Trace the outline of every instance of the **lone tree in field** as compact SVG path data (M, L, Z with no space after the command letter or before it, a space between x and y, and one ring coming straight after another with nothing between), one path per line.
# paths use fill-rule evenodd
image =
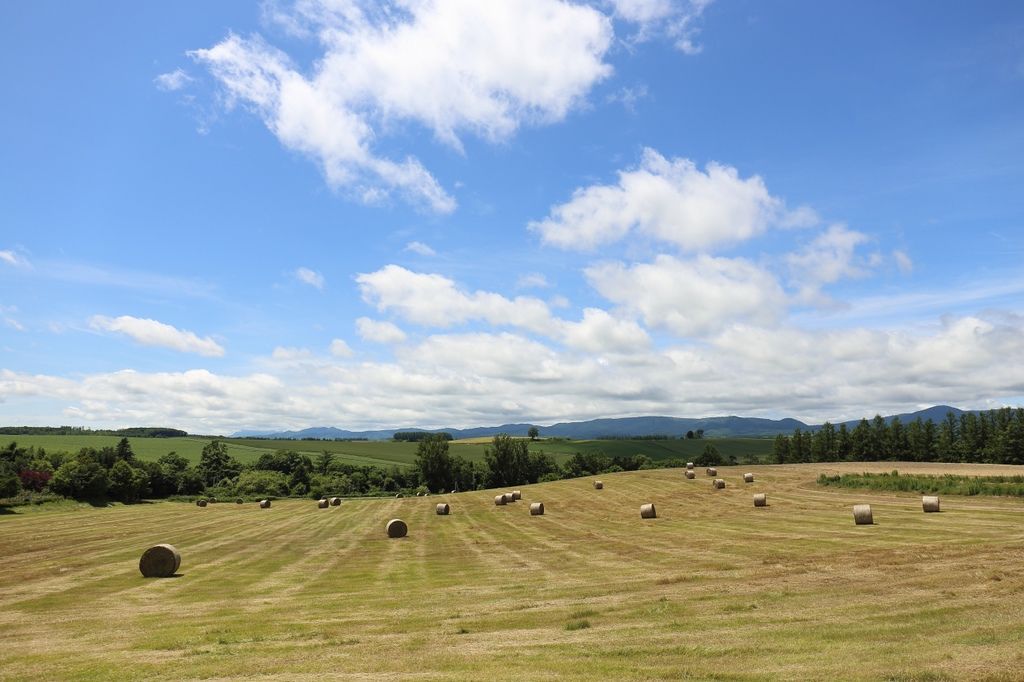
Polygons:
M514 439L506 434L499 434L494 436L491 447L485 450L485 459L488 469L488 482L491 486L498 487L509 485L516 485L529 479L530 461L527 442L520 439Z
M440 492L451 488L453 476L453 466L449 451L448 439L442 434L434 434L419 441L414 465L419 472L424 483L431 492Z
M539 436L539 429L535 426L531 426L528 430L528 435L531 440L536 440Z
M198 469L202 476L206 485L211 486L215 485L225 478L237 476L240 470L240 465L228 454L226 445L218 440L213 440L205 446L202 451Z

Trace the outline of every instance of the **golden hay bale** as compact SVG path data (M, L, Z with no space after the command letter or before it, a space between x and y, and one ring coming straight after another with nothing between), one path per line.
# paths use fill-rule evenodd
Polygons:
M203 499L200 499L196 500L196 505L199 507L206 507L208 503L207 500Z
M268 499L264 499L259 502L259 504L260 508L265 509L270 508L271 506L271 501Z
M522 496L521 491L517 490L513 490L515 491L512 491L513 500L521 500Z
M640 512L641 518L646 519L651 519L656 518L656 512L655 507L653 503L649 503L641 505Z
M711 477L719 475L716 468L708 467L706 470L706 475Z
M503 506L507 504L507 501L504 494L500 494L495 496L494 501L495 506Z
M329 502L329 501L326 498L318 500L318 508L322 509L324 508L328 508L330 503Z
M332 497L329 501L331 506L339 506L341 503L341 498L339 497Z
M180 554L176 548L168 544L159 544L146 550L140 559L139 570L144 577L170 577L174 575L180 566Z
M694 468L694 463L692 462L687 462L686 465L686 469L689 470L693 470Z
M692 470L687 470L685 473L685 477L688 479L695 479L696 475L694 471Z
M391 519L386 526L386 531L389 538L401 538L406 536L408 531L408 527L406 523L400 519Z
M767 498L765 493L761 493L753 495L753 503L755 507L763 507L767 506Z
M440 503L436 505L436 515L449 515L450 511L450 506L446 503Z
M856 525L873 525L873 518L871 506L867 504L859 504L853 506L853 513Z
M939 512L940 510L939 496L922 496L922 503L924 513Z
M593 482L593 487L598 490L603 489L603 481L598 480Z
M752 473L746 473L743 475L743 479L745 483L753 483L754 481L754 474Z
M724 489L726 486L725 480L720 478L713 481L713 485L715 489Z
M502 494L506 504L514 502L515 500L512 493L510 492L506 492Z
M535 502L530 504L530 515L544 515L544 504L541 502Z

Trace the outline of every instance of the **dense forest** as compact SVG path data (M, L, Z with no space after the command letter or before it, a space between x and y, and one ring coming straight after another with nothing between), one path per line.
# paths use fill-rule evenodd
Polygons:
M889 421L878 415L871 421L864 419L851 430L843 423L837 428L827 422L813 432L796 429L791 436L779 435L774 439L773 458L778 463L896 460L1016 464L1024 464L1024 408L1003 408L979 413L965 412L958 417L951 412L937 424L930 419L923 421L919 418L904 425L897 417Z

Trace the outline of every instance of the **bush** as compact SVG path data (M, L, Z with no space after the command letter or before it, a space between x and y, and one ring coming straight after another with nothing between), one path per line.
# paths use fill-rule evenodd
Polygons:
M235 485L235 494L248 497L265 496L273 496L284 497L289 494L289 477L280 472L265 470L249 470L241 472Z
M108 484L107 472L103 467L94 461L86 460L85 461L75 460L68 461L57 469L50 482L50 488L54 493L81 500L93 500L102 498L106 495Z

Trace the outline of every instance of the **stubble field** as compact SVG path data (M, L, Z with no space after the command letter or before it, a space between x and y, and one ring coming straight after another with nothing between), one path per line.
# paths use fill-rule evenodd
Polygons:
M608 474L599 492L588 478L521 487L523 499L504 508L493 505L495 490L418 498L349 501L325 510L308 500L277 501L266 511L253 505L160 503L97 509L73 506L0 515L0 679L306 679L322 675L340 679L688 679L1014 680L1024 678L1024 505L1019 499L943 497L940 514L922 514L919 496L817 488L818 473L901 470L910 473L1020 474L1021 466L860 464L719 468L728 487L715 491L703 471L691 482L677 469ZM166 541L183 554L178 577L143 580L136 567L143 549ZM873 505L875 526L854 526L850 506L864 501ZM408 538L388 540L383 525L396 516L409 522ZM659 518L641 521L639 506L655 502ZM756 492L767 492L769 507L755 510L750 499ZM544 501L545 516L530 517L529 502ZM434 505L449 502L451 516L435 516ZM756 483L743 484L742 472L753 471Z

